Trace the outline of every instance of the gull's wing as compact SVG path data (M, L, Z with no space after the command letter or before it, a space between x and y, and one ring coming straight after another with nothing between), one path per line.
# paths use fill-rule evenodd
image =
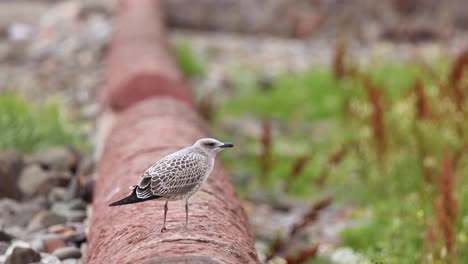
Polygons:
M137 197L142 199L154 196L177 196L187 193L195 187L211 169L212 164L210 164L208 157L195 152L184 149L183 150L170 155L158 161L145 172L136 188Z

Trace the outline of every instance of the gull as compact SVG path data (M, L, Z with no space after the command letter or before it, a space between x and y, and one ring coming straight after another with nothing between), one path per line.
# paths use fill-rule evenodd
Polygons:
M166 224L166 217L168 209L168 201L185 200L185 211L186 215L185 228L188 228L188 212L189 208L188 199L199 190L210 174L214 165L216 154L225 148L232 148L234 145L230 143L224 143L212 138L204 138L199 140L192 146L180 150L162 158L145 171L137 184L131 187L132 191L127 197L112 203L108 206L116 206L128 204L138 203L150 200L165 200L163 225L161 232L167 231Z

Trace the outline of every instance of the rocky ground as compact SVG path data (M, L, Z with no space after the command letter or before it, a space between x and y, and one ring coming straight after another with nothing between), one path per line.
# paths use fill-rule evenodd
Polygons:
M87 215L92 197L92 175L94 171L93 162L70 147L55 147L38 151L29 155L24 156L14 151L0 151L0 180L2 184L0 188L1 197L0 202L0 263L10 264L35 262L50 263L81 263L80 259L86 254L86 241Z
M92 144L94 129L93 125L97 112L96 102L99 89L104 83L105 71L105 57L112 31L112 18L115 10L114 1L106 0L92 1L9 0L0 2L0 91L11 90L21 93L33 100L58 100L71 111L75 119L86 127ZM21 263L41 261L45 263L83 263L83 257L86 253L86 234L92 188L93 163L89 154L79 153L72 148L62 147L41 150L27 156L13 151L0 151L0 263ZM233 66L249 66L260 70L268 76L279 72L303 70L313 65L330 63L337 41L336 37L303 39L294 39L271 36L247 35L228 33L172 30L171 43L186 41L193 47L205 64L206 77L192 82L197 92L207 93L224 85L229 72ZM360 40L349 42L350 54L362 64L379 58L435 58L456 53L467 44L467 35L459 34L449 39L433 39L429 42L389 42L385 39L374 38L372 43L364 43ZM254 199L245 203L257 242L260 257L266 257L269 243L278 233L288 233L302 218L311 204L291 201L280 207L273 207L269 202ZM332 206L321 213L321 217L306 229L307 237L298 238L302 241L314 240L322 242L321 253L338 263L352 259L358 261L360 257L348 250L332 250L339 242L339 231L355 224L348 218L351 208L337 208ZM178 13L178 1L173 1L169 12ZM174 24L185 23L175 14Z

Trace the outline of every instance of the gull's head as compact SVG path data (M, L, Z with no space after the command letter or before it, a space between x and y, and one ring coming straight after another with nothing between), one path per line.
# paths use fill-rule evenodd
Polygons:
M194 146L199 148L206 152L207 153L214 156L215 155L220 151L225 148L230 148L234 146L232 143L224 143L212 138L205 138L197 141L194 145Z

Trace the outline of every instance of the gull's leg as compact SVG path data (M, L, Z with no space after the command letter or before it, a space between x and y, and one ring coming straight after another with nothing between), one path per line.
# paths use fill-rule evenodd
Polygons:
M187 197L185 205L186 219L185 227L187 230L188 226L188 199Z
M161 233L165 231L167 231L166 224L166 217L168 209L168 202L167 200L164 206L164 215L163 226L161 230Z

